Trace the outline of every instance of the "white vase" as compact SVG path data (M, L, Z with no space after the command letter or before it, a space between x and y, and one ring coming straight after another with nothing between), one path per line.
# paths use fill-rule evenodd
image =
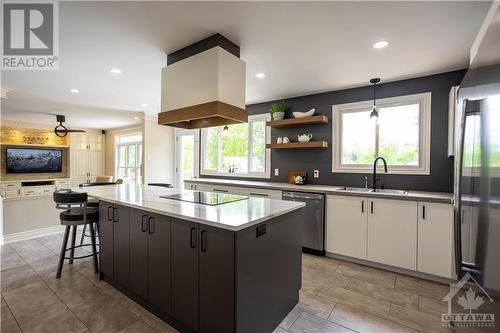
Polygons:
M274 112L273 114L272 112L273 120L280 120L284 119L285 115L285 112Z

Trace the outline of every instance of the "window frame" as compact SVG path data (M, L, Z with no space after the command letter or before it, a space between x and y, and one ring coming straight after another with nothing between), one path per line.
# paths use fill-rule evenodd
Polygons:
M419 166L388 165L388 174L395 174L424 175L430 175L431 131L431 101L432 97L431 92L422 93L381 99L377 99L377 107L390 107L411 104L419 104ZM342 164L342 113L370 111L373 105L373 100L368 100L359 102L332 105L332 114L333 118L332 133L332 173L371 173L373 166L370 164L357 165L351 164ZM375 132L375 150L377 155L379 144L379 135L378 126ZM378 168L382 168L380 163Z
M264 172L259 172L249 171L246 173L230 173L219 169L221 162L221 147L220 142L222 134L220 128L224 126L216 126L219 128L217 137L218 143L218 153L217 170L205 169L206 150L207 128L202 128L200 138L201 145L200 150L200 175L207 176L241 177L248 178L266 178L270 179L271 175L271 149L265 147L265 168ZM248 165L247 170L251 170L251 158L253 151L252 123L260 121L270 121L270 114L261 114L248 116L248 157L247 161ZM271 139L271 128L266 125L265 128L265 144L269 144Z
M125 169L136 169L135 173L136 175L135 181L136 180L135 184L142 184L143 165L142 161L143 145L143 133L139 131L132 131L128 132L120 133L115 136L115 170L116 178L119 174L120 164L120 148L125 146L125 160L126 164ZM136 161L138 164L138 166L134 168L129 166L129 158L128 147L130 146L135 146L136 152ZM138 135L140 134L142 140L137 140L124 143L120 143L120 137L125 136ZM131 181L127 176L127 182Z

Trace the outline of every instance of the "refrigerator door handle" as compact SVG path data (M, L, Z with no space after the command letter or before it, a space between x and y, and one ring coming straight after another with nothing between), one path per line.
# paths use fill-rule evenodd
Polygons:
M454 228L455 250L455 268L458 279L461 279L462 263L462 252L461 229L462 216L461 197L461 182L463 161L463 157L465 133L467 100L463 100L460 122L459 135L455 158L456 163L455 174L454 199Z

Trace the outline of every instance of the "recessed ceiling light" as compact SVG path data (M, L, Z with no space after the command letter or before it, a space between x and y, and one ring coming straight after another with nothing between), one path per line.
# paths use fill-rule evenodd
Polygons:
M267 76L263 73L257 73L255 76L260 79L264 78Z
M140 118L136 116L134 118L135 120L139 120Z
M118 68L114 67L110 69L110 72L114 74L120 74L121 72L122 71Z
M74 94L78 94L79 93L79 89L73 88L69 91Z
M141 106L145 108L149 106L147 103L143 103Z
M387 47L389 44L390 43L386 40L380 40L373 44L373 48L379 49Z

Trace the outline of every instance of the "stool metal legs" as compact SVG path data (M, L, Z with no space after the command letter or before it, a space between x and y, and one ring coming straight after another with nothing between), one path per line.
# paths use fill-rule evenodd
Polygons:
M77 226L75 225L73 226L72 227L72 231L71 246L70 255L69 264L73 264L74 252L76 240L76 236Z
M70 226L66 226L65 229L63 240L61 247L61 250L58 265L56 276L57 279L60 278L62 270L65 255L68 239L70 230Z

